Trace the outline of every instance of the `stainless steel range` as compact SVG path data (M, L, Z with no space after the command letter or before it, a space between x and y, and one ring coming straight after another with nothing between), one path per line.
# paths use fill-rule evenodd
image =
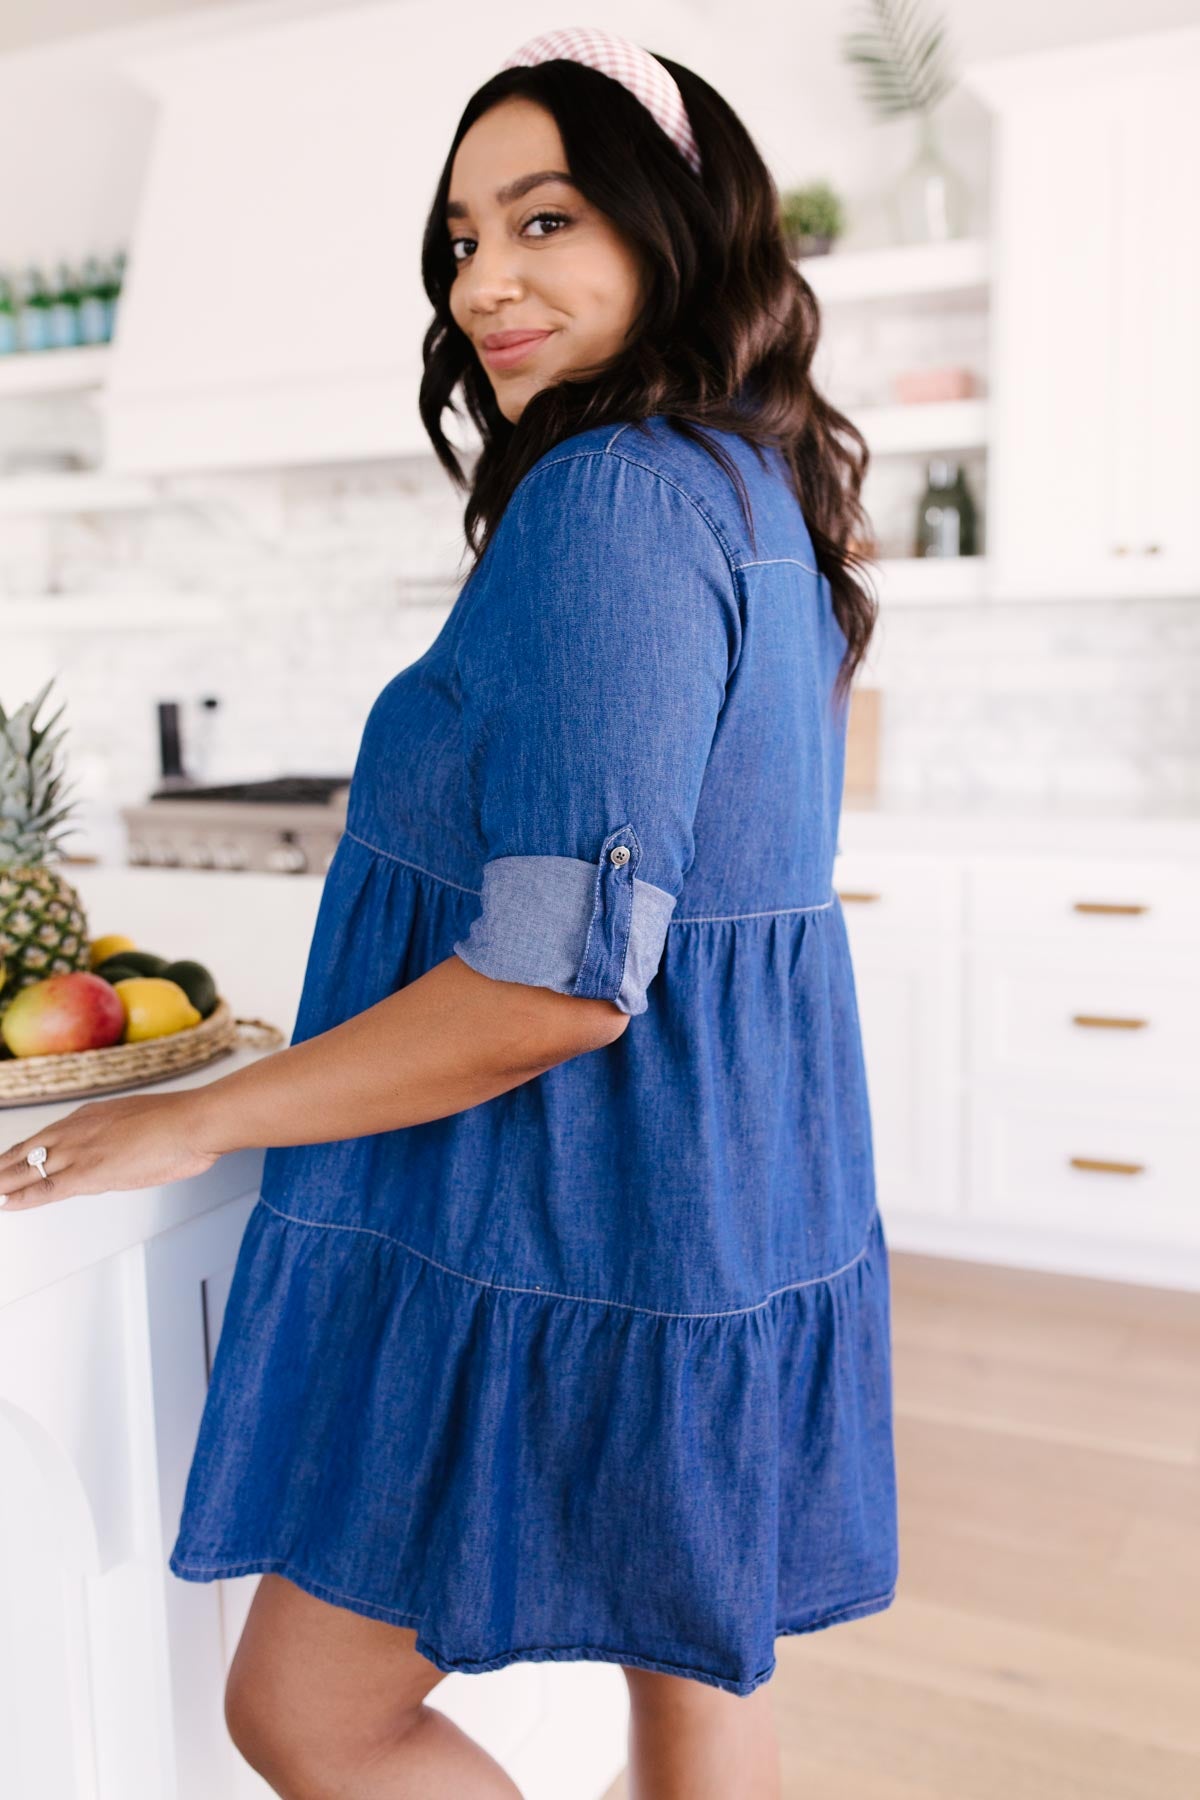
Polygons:
M257 781L206 786L179 780L156 789L145 802L120 809L127 835L127 864L290 874L325 873L344 828L350 776L292 775Z

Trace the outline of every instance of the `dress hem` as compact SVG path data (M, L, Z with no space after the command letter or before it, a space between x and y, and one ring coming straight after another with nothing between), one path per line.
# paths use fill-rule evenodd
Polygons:
M445 1673L483 1674L520 1662L589 1661L612 1663L692 1679L744 1697L770 1679L776 1669L776 1659L748 1680L738 1681L707 1670L598 1646L584 1645L523 1647L478 1660L449 1656L421 1637L421 1616L343 1593L295 1568L286 1559L263 1557L242 1562L202 1563L172 1554L167 1565L178 1578L198 1582L269 1572L281 1574L308 1593L371 1618L417 1630L415 1649ZM895 1584L885 1592L838 1607L803 1622L777 1626L775 1638L804 1634L884 1610L895 1600Z

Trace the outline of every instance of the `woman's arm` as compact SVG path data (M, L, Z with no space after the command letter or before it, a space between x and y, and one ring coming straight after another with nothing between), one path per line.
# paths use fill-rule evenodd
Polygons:
M520 1085L557 1064L615 1041L630 1021L612 1002L482 975L453 953L412 983L328 1031L192 1089L93 1099L0 1154L0 1205L5 1217L81 1194L99 1194L162 1185L203 1173L226 1151L330 1141L376 1133L454 1114ZM44 1178L25 1159L36 1141L48 1148Z
M587 999L482 975L453 953L417 979L375 1005L319 1035L191 1091L196 1141L217 1154L240 1148L283 1146L368 1135L451 1115L518 1086L559 1063L615 1041L630 1019L608 1000Z

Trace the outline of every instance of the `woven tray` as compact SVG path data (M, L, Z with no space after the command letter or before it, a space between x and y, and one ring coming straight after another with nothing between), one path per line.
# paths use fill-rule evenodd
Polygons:
M247 1043L263 1049L277 1048L285 1040L282 1030L261 1020L236 1018L226 999L220 997L213 1012L199 1024L162 1037L80 1052L36 1056L0 1061L0 1108L103 1093L119 1088L137 1088L202 1065Z

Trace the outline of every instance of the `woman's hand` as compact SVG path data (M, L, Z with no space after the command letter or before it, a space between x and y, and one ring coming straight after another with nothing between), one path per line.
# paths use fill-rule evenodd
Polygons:
M73 1196L156 1186L205 1172L222 1153L204 1149L191 1090L178 1093L108 1098L89 1102L0 1153L0 1194L8 1196L0 1215L27 1210ZM35 1145L46 1146L45 1179L25 1158ZM0 1113L0 1138L3 1142L3 1117Z

